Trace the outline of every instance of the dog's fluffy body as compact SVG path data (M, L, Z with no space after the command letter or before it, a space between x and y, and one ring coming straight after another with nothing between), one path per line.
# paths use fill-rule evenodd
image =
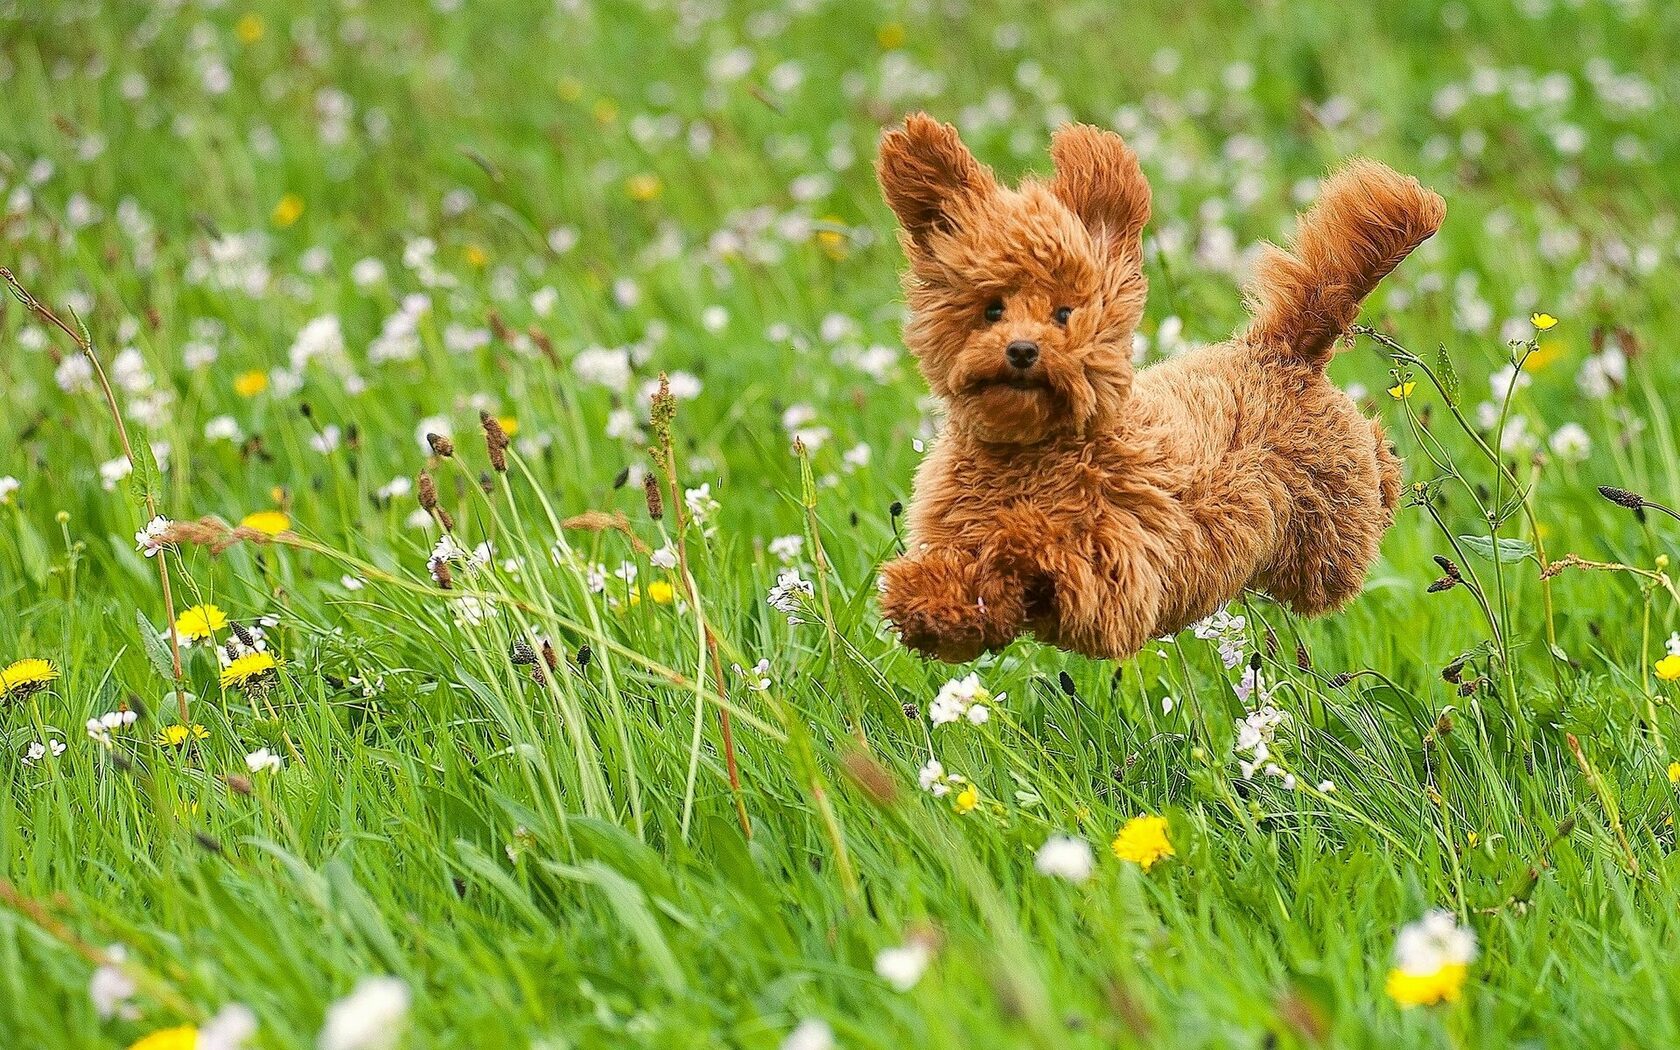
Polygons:
M1441 198L1377 163L1357 160L1327 181L1317 206L1303 216L1291 251L1269 247L1256 270L1248 329L1229 342L1203 347L1133 375L1130 350L1146 294L1140 233L1149 215L1149 190L1134 155L1116 135L1083 125L1063 127L1052 144L1056 175L1008 189L967 152L954 129L918 114L883 138L878 169L884 191L903 227L910 312L905 338L931 387L949 408L945 429L916 476L906 555L882 567L882 609L907 645L927 655L958 662L1006 645L1025 630L1057 646L1118 659L1209 614L1248 587L1264 590L1305 615L1334 609L1357 594L1400 497L1400 468L1381 432L1324 373L1331 352L1371 289L1442 222ZM1011 358L1024 343L1036 349L1026 368Z

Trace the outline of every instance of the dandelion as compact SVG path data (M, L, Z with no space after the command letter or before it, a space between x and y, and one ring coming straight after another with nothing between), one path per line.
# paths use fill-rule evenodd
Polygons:
M216 632L223 630L229 625L224 611L214 604L200 604L191 606L178 615L175 626L176 632L183 641L211 640Z
M234 384L234 390L238 396L248 399L256 397L267 389L270 381L267 373L259 370L250 370L242 373L235 377Z
M1396 400L1406 400L1411 397L1417 385L1416 381L1403 381L1391 387L1386 390L1390 397Z
M283 762L282 757L265 746L247 754L245 760L249 771L253 774L264 772L277 772L281 769Z
M267 685L273 676L277 674L278 663L271 653L259 650L245 653L233 659L221 670L219 680L222 688L237 688L250 692Z
M1159 860L1177 855L1168 835L1168 823L1163 817L1151 815L1139 815L1126 823L1111 843L1111 848L1118 859L1138 864L1146 872Z
M1041 874L1077 883L1087 880L1094 869L1094 856L1090 845L1082 839L1056 834L1045 841L1035 856L1034 867Z
M647 587L646 592L649 599L657 604L668 605L674 601L675 593L673 586L664 580L650 582Z
M199 1044L199 1032L194 1026L186 1025L157 1030L130 1045L129 1050L196 1050Z
M252 529L270 537L276 537L289 530L292 524L290 517L285 512L278 510L263 510L248 514L240 521L240 527Z
M170 519L162 515L157 515L142 529L134 533L138 552L149 558L153 557L166 545L161 538L173 523Z
M1545 312L1536 312L1531 315L1530 320L1531 325L1538 331L1548 331L1559 323L1557 318Z
M296 223L303 213L305 207L302 198L293 193L286 193L278 200L271 214L271 219L274 225L282 229L287 228Z
M317 1044L320 1050L386 1050L396 1045L402 1034L412 997L405 982L392 977L382 976L362 979L350 994L338 1000L329 1007Z
M210 733L202 724L193 723L189 724L174 724L163 727L155 742L160 746L180 748L191 742L206 740Z
M1667 768L1667 776L1670 784L1680 784L1680 760L1669 764Z
M877 954L874 961L874 972L898 992L908 992L920 979L932 958L931 948L924 939L912 939L904 945L882 949Z
M1467 976L1468 967L1477 957L1477 942L1473 931L1458 926L1451 914L1443 910L1433 910L1421 919L1402 928L1397 939L1394 955L1394 967L1389 971L1385 985L1388 995L1403 1008L1457 1001Z
M0 698L16 701L24 699L48 687L49 683L61 676L53 662L38 658L24 658L16 661L0 670Z
M1658 678L1663 681L1670 682L1680 681L1680 656L1672 653L1656 662L1655 671Z

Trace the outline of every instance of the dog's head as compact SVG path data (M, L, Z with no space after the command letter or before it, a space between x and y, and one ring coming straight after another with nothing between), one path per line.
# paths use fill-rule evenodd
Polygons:
M912 315L904 337L934 392L946 400L953 420L988 441L1029 444L1063 432L1083 433L1118 415L1131 388L1131 339L1142 314L1147 285L1142 266L1141 230L1149 216L1150 192L1135 155L1116 134L1082 124L1060 128L1050 148L1056 171L1049 180L1027 179L1016 189L1005 188L965 147L954 128L917 113L883 137L877 171L886 199L902 223L901 241L911 263L905 282Z

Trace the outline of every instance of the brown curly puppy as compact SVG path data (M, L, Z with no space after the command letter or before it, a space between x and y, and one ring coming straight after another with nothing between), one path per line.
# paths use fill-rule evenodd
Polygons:
M1252 586L1309 615L1334 609L1358 593L1400 496L1400 467L1375 420L1367 420L1324 373L1336 341L1356 318L1362 299L1443 221L1445 205L1435 193L1373 161L1353 161L1328 181L1316 206L1302 217L1291 251L1268 246L1253 283L1251 324L1232 340L1181 355L1133 376L1132 341L1146 298L1141 232L1150 214L1150 191L1135 156L1116 134L1077 124L1060 129L1051 146L1055 175L1007 189L966 149L953 128L918 113L885 135L879 150L878 179L903 228L910 314L905 340L949 414L941 437L917 472L907 555L882 567L882 610L911 649L955 663L1004 646L1021 633L1094 656L1123 658L1205 616Z

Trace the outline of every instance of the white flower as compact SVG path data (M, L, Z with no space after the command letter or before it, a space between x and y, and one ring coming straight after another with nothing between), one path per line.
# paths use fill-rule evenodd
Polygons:
M54 758L61 756L67 748L63 740L51 736L45 742L37 741L31 742L27 749L23 760L26 765L34 765L49 755Z
M789 624L799 624L804 622L799 615L804 606L804 599L814 595L814 584L801 578L796 568L781 572L778 576L777 583L767 594L767 603L787 616Z
M1040 848L1035 857L1035 869L1041 874L1065 879L1072 882L1083 882L1090 876L1094 867L1094 855L1089 843L1082 839L1058 835L1049 838Z
M771 540L768 546L769 552L784 564L792 565L799 561L803 549L804 539L803 535L794 534L775 538Z
M971 673L963 678L949 680L941 688L929 708L928 714L930 723L935 726L953 723L965 718L977 726L989 720L989 705L1006 699L1006 694L999 694L995 697L979 682L978 673Z
M597 346L583 349L573 359L573 369L582 381L622 391L629 385L631 376L631 364L628 350L620 348L609 349Z
M649 555L649 560L651 564L658 568L669 570L676 568L679 562L678 553L674 547L668 542Z
M302 371L313 359L322 358L331 361L341 360L345 353L345 342L340 321L337 315L329 314L312 319L300 330L289 351L289 359L292 369Z
M351 279L359 289L365 290L384 281L386 274L386 269L384 264L381 260L369 257L357 261L351 268Z
M341 429L336 424L327 424L316 434L310 438L311 448L318 453L325 455L331 453L339 447L342 437Z
M160 537L174 523L165 516L157 515L143 529L136 532L135 539L138 551L148 558L154 557L164 545Z
M359 591L365 587L365 581L351 574L345 574L341 576L340 584L346 591Z
M114 745L113 731L132 725L137 719L137 713L131 710L110 711L87 721L86 728L90 739L108 748Z
M465 628L481 626L493 613L495 608L490 601L473 595L464 595L456 602L456 614L454 621L457 626Z
M1583 363L1577 375L1577 385L1584 396L1596 400L1607 398L1616 390L1625 385L1627 373L1627 358L1619 346L1608 344L1602 352L1589 356Z
M728 325L729 317L728 311L721 305L713 305L705 308L701 314L701 322L706 331L715 334L720 332Z
M1680 632L1673 632L1665 645L1669 655L1680 656Z
M745 670L738 664L733 664L733 669L737 675L747 678L747 687L752 690L762 692L768 690L772 684L769 676L770 666L768 659L762 659L749 671Z
M125 968L126 950L122 945L113 945L105 952L105 960L94 970L89 982L89 995L99 1016L107 1020L115 1017L132 1018L139 1014L129 1001L137 992L136 984Z
M1222 662L1226 669L1234 668L1242 659L1246 646L1246 617L1233 613L1228 604L1192 626L1195 636L1200 639L1216 641Z
M77 354L64 357L55 372L55 380L64 392L72 394L91 391L93 387L93 367L84 355Z
M720 504L712 497L709 483L704 483L698 487L685 490L684 497L685 505L695 524L701 527L706 535L711 535L713 530L708 526L712 517L720 508Z
M1473 931L1458 926L1450 912L1438 909L1426 914L1423 918L1402 928L1397 939L1394 956L1396 968L1407 974L1421 976L1435 974L1448 965L1468 966L1478 956L1477 941Z
M242 431L240 425L232 416L222 415L213 418L206 422L204 429L205 440L212 441L224 440L231 442L238 442L242 436Z
M411 999L409 990L405 983L393 977L382 976L362 979L350 994L336 1001L328 1010L318 1040L319 1050L386 1050L395 1046L403 1031Z
M16 477L9 476L0 476L0 505L8 504L12 502L14 494L21 488L21 483Z
M812 1018L803 1021L789 1033L780 1045L780 1050L834 1050L836 1044L832 1030L827 1023L819 1019Z
M257 1031L258 1024L254 1013L245 1005L238 1003L229 1003L199 1029L194 1050L244 1050L247 1042Z
M1569 462L1579 463L1585 461L1591 455L1592 441L1586 430L1577 423L1569 422L1557 428L1550 437L1549 444L1551 449L1559 458Z
M930 758L918 771L918 782L921 788L931 793L936 797L942 797L948 793L949 789L948 780L943 766L938 760Z
M898 991L905 992L912 988L920 979L931 959L931 952L927 944L920 940L912 940L901 946L883 949L876 954L874 965L875 973Z
M871 461L872 453L871 447L866 443L860 442L851 448L845 451L842 456L844 466L848 473L867 467Z
M278 772L282 766L282 757L265 746L248 754L245 759L249 772L253 773L266 772Z

